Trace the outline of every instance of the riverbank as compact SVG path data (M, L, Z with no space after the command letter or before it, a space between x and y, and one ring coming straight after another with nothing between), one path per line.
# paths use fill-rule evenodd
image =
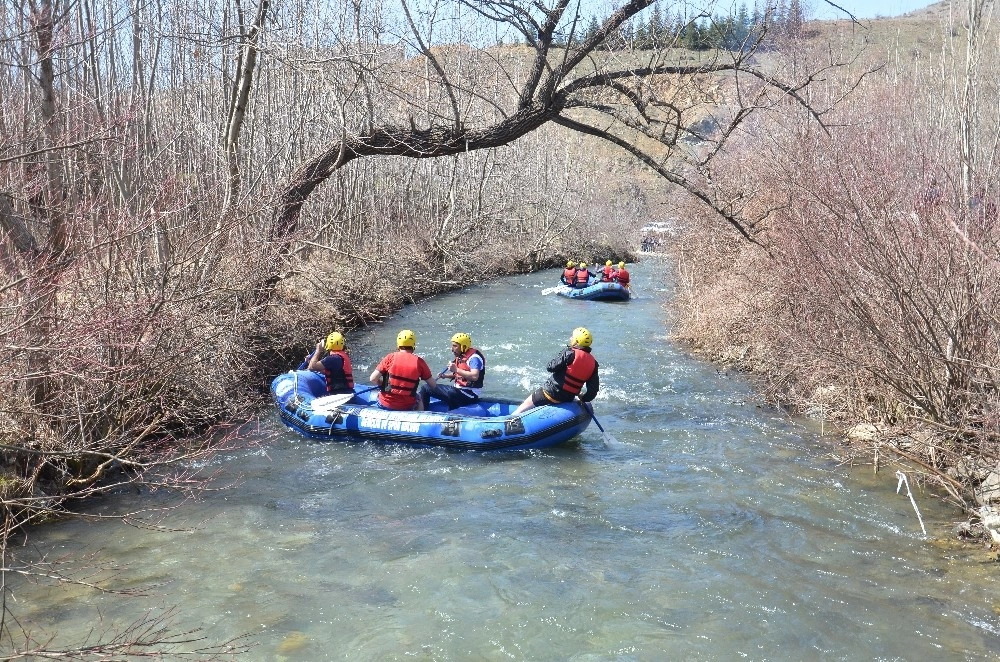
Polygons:
M896 465L963 513L967 520L955 526L954 535L994 550L1000 548L1000 455L997 403L990 378L995 334L977 321L991 306L989 288L968 301L967 315L960 319L935 306L949 296L953 281L923 278L920 294L909 300L899 297L898 278L887 271L879 287L857 282L873 274L849 275L860 256L825 248L822 254L841 265L830 272L831 264L800 262L818 254L804 247L790 248L773 242L764 247L739 240L718 242L718 227L709 220L703 225L693 223L680 232L671 253L678 264L678 293L671 307L676 321L672 336L708 361L747 374L757 383L761 402L818 421L827 435L837 440L842 461L878 469ZM961 240L944 221L937 228L942 264L950 263ZM906 246L884 247L878 252L903 258ZM936 269L926 253L923 268ZM950 336L956 344L948 350ZM961 360L956 351L967 352Z
M478 246L455 260L400 239L396 253L407 257L388 261L380 253L352 255L332 263L322 251L292 255L280 282L263 299L245 271L268 273L245 261L219 260L208 279L178 270L176 285L163 288L158 301L143 300L141 290L109 292L104 302L87 289L92 279L80 277L76 292L82 305L67 298L61 309L60 331L76 338L39 389L32 390L32 371L20 362L7 363L12 383L20 386L1 395L3 444L0 453L0 488L4 497L5 536L9 536L23 525L59 517L91 496L124 489L176 489L195 493L206 480L184 468L241 443L237 434L225 431L231 421L242 422L253 415L267 398L267 387L273 375L297 364L331 330L349 332L376 322L417 301L506 275L562 266L569 255L575 259L632 261L636 232L623 227L618 241L552 240L542 252L520 244ZM81 389L56 379L66 368L74 371Z

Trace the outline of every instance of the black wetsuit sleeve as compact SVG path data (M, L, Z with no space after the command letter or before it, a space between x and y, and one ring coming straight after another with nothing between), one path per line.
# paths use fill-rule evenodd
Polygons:
M546 368L547 371L553 373L561 369L565 369L569 364L574 356L573 350L567 348L560 353L557 357L550 361Z
M595 399L599 391L600 386L599 375L599 367L595 360L594 373L586 383L586 392L577 397L584 402L589 402Z

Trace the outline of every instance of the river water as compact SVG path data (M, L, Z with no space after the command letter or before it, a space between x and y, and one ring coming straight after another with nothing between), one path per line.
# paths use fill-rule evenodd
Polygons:
M221 489L167 514L158 532L112 520L63 522L32 532L32 544L52 557L82 549L122 566L113 586L150 589L146 597L125 598L84 589L9 583L19 616L35 633L53 636L52 647L80 645L88 634L127 625L147 610L174 609L175 629L199 628L207 643L245 634L254 647L243 660L859 660L996 659L1000 654L1000 599L995 558L945 543L959 513L914 487L928 538L893 471L839 464L814 428L754 404L752 389L741 379L691 357L668 340L663 304L670 292L653 257L632 270L638 298L626 303L580 302L540 294L558 278L558 271L509 278L409 306L386 324L347 337L357 376L367 375L403 327L413 329L433 371L445 366L451 333L467 330L488 358L488 391L518 399L543 380L545 363L561 349L574 326L590 328L603 382L594 410L608 437L593 424L578 440L548 451L478 454L306 440L283 428L272 411L263 412L247 449L215 458ZM96 512L112 515L137 506L136 497L93 504ZM174 505L169 495L142 496L140 505Z

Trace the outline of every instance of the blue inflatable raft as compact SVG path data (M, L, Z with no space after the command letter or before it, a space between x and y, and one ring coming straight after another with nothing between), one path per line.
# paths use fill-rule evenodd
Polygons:
M428 411L389 411L377 406L377 392L366 386L356 386L354 395L325 395L325 379L320 375L308 370L295 370L279 375L272 381L271 392L282 422L295 431L314 439L364 441L425 447L434 446L457 450L518 450L549 447L571 439L585 430L592 419L590 412L578 401L534 408L515 417L510 414L518 407L519 401L501 399L481 399L478 403L450 410L433 398Z
M555 293L566 298L599 301L628 301L630 297L630 289L616 282L595 282L584 288L573 288L562 284L556 289Z

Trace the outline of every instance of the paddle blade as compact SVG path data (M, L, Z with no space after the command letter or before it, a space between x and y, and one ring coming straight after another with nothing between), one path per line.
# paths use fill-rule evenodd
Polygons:
M336 394L317 398L312 401L312 409L316 412L330 411L346 403L354 397L355 393L347 393L343 394Z
M603 438L604 443L606 447L618 446L622 444L611 434L604 429L603 427L599 427Z
M610 446L619 445L618 440L606 431L594 413L593 407L588 403L583 403L585 409L590 414L593 421L601 432L605 446Z
M620 445L620 443L616 438L606 431L602 431L603 440L606 447L616 446Z

